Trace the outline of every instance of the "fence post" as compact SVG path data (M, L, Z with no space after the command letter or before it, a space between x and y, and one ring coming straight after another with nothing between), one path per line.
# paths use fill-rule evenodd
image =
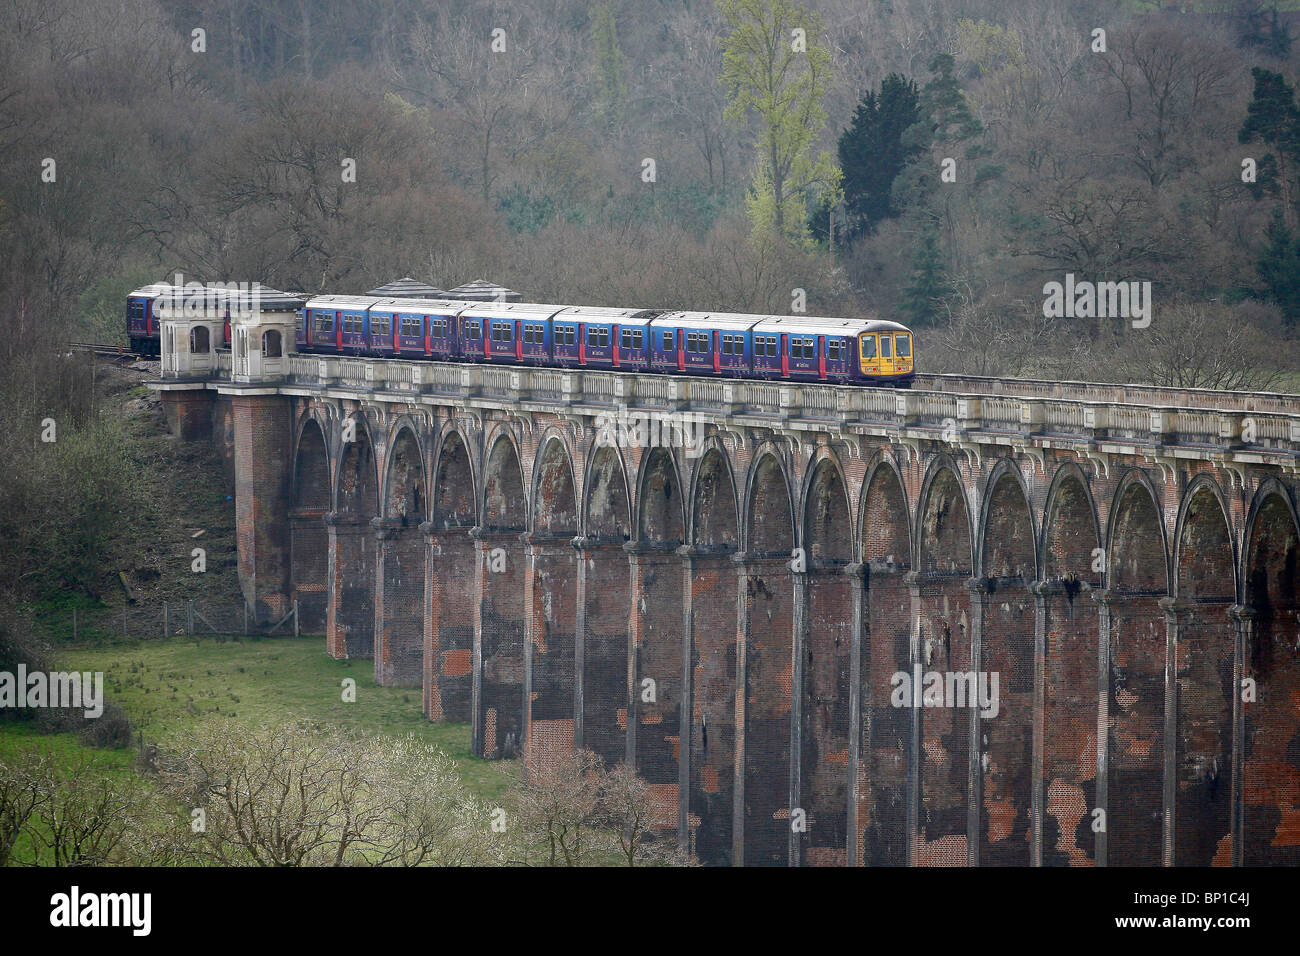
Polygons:
M294 633L295 637L299 637L299 608L297 599L294 599L293 603L294 619Z

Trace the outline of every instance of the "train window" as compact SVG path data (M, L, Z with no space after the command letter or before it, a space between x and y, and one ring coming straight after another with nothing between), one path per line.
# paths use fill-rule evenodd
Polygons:
M721 335L721 353L725 355L729 355L733 354L732 350L733 346L733 337L728 334Z
M882 335L880 338L880 352L881 358L887 358L891 357L891 338L887 335Z
M877 354L876 345L877 341L875 335L866 335L861 338L861 357L864 359L875 359Z
M675 333L672 331L665 331L663 334L663 347L664 351L675 351Z
M842 359L842 355L843 343L839 340L829 340L826 344L827 359L830 361L838 361Z
M467 324L467 337L474 340L477 340L481 338L481 326L479 321L469 321Z
M386 336L390 334L391 330L391 316L385 316L371 315L371 332L373 336Z
M560 345L571 345L575 344L575 330L574 326L555 325L553 334L555 344Z
M430 336L436 338L442 338L446 336L447 330L447 319L430 319Z
M620 348L637 351L643 349L643 330L639 329L622 329L620 333Z
M910 341L908 336L899 334L895 337L896 345L896 353L898 357L910 357Z
M328 333L333 331L333 316L326 313L315 312L315 330L318 332L324 332Z
M687 332L686 337L687 350L696 353L706 353L710 351L709 346L709 334L702 332Z
M499 325L493 324L490 323L490 337L491 341L501 341L501 329Z
M592 327L588 329L588 345L592 347L608 347L610 340L610 331L609 327Z

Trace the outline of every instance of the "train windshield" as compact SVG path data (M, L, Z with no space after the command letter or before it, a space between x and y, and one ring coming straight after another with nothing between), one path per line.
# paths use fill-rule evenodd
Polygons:
M910 357L910 337L903 334L895 336L896 348L896 353L898 357Z
M861 339L861 357L864 359L874 359L876 356L876 346L877 340L874 335L864 335Z

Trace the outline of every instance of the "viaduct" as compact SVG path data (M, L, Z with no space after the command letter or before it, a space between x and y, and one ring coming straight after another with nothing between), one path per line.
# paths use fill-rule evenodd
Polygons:
M428 720L471 722L474 753L484 757L545 756L580 746L634 765L652 789L662 831L712 865L1300 865L1300 650L1298 646L1300 397L921 375L911 391L287 354L252 368L216 350L204 369L166 361L157 388L176 436L217 442L234 476L241 588L263 620L299 604L304 624L323 631L329 655L373 659L377 682L421 687ZM998 708L894 706L895 673L996 672Z

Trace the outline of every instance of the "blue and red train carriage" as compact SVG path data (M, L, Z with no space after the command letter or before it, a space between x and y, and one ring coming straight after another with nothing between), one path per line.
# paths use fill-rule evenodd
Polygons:
M344 295L306 297L299 312L295 346L301 352L565 368L585 368L747 379L909 386L914 376L913 335L903 324L879 320L560 306L525 303ZM172 288L162 283L137 290L128 296L128 331L133 351L157 355L159 339L155 303ZM224 341L229 344L229 316L226 312Z

